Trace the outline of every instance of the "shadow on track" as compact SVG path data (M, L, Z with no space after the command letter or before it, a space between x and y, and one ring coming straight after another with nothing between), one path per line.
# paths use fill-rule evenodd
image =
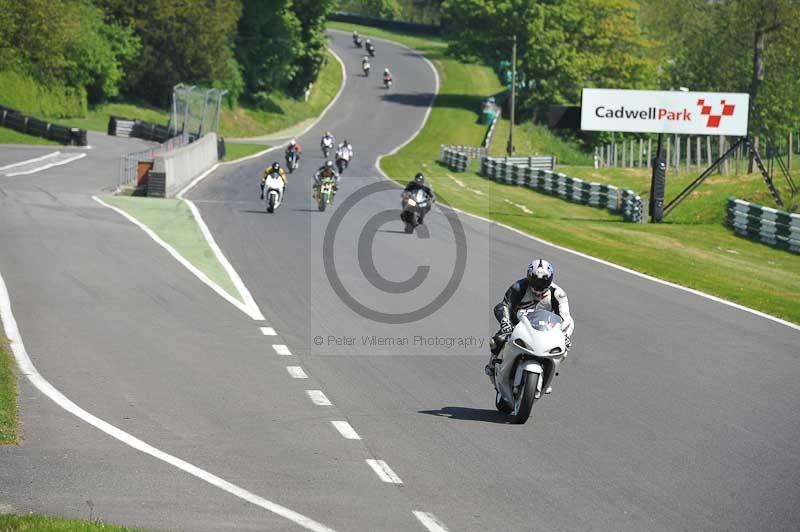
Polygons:
M427 410L417 411L419 413L460 420L481 421L502 424L509 424L510 420L507 416L492 409L479 409L463 407L455 407L450 406L443 407L439 410Z

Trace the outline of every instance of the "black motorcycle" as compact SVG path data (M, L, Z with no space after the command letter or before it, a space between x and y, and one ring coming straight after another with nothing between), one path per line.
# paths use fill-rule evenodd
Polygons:
M294 172L299 166L299 155L297 151L292 151L285 155L286 164L290 174Z
M358 36L353 36L353 41L356 47L358 48L362 48L362 41L360 37Z
M371 57L375 57L375 48L373 44L371 43L370 43L366 45L366 49L369 54Z

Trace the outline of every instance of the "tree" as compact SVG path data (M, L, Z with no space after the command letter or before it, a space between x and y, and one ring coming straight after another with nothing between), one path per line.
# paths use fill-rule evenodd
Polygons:
M259 94L287 88L298 72L299 68L297 61L301 31L300 21L291 8L291 0L244 0L243 13L238 25L238 34L236 38L236 56L243 69L247 92L257 99Z
M297 72L290 82L289 87L290 92L296 96L301 96L310 83L316 79L325 59L327 43L324 33L326 19L337 0L294 0L292 10L299 21L301 30L299 40L295 42L296 50L296 60Z
M237 24L241 15L242 7L239 0L211 0L200 2L189 0L141 0L134 2L123 0L95 0L105 11L109 19L133 26L142 44L141 52L127 65L127 74L123 83L123 90L129 95L144 99L156 105L164 105L169 99L173 86L180 82L213 86L230 90L234 102L244 90L242 76L233 52Z
M339 2L338 8L342 11L391 20L397 18L401 14L401 9L396 0L350 0L348 1Z
M648 26L666 28L666 43L664 55L664 87L684 85L694 90L728 92L746 92L750 94L751 108L755 108L769 130L774 134L782 135L795 128L800 120L800 63L796 51L797 36L800 32L800 4L794 0L719 0L712 2L701 0L648 0L645 21ZM750 130L758 143L758 134L764 131L755 113L751 113Z
M643 88L655 85L656 64L651 51L655 43L643 34L638 23L639 4L634 0L563 0L556 2L538 2L531 0L446 0L443 4L445 23L448 33L455 41L450 50L458 54L482 58L493 64L510 58L511 36L518 35L518 72L529 88L521 99L524 108L542 113L549 104L579 104L583 87L606 87Z

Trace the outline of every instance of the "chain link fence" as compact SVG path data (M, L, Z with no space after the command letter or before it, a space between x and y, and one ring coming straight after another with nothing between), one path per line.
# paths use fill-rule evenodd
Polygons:
M218 131L223 96L228 92L224 90L178 84L173 89L173 94L171 114L169 126L174 130L196 138L210 132Z

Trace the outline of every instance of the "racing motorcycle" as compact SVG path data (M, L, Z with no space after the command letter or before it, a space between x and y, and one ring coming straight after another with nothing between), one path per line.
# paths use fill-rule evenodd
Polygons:
M334 140L329 137L324 137L321 142L321 147L323 155L323 158L328 159L329 154L334 146Z
M402 199L402 208L401 219L405 224L404 232L410 235L420 223L425 214L430 209L430 199L424 190L418 189L413 192L404 192Z
M565 335L562 331L562 319L555 313L542 309L528 309L519 312L519 321L508 338L495 361L495 372L490 378L496 391L495 406L501 413L510 414L512 423L521 425L527 421L534 403L538 401L551 384L553 379L559 372L559 367L567 355Z
M341 175L343 172L349 165L350 156L347 150L337 150L336 165L338 173Z
M384 76L383 78L384 86L387 90L392 88L393 81L392 77L388 76Z
M269 174L266 179L264 185L266 209L267 213L273 213L276 208L281 204L282 198L284 191L284 183L282 178L275 174Z
M366 49L369 54L371 57L375 57L375 49L374 45L370 42L371 43L366 44Z
M369 75L370 70L371 66L369 62L370 61L365 60L363 61L362 62L362 68L365 77L368 77Z
M323 177L320 182L319 190L316 193L315 199L317 202L319 211L325 211L326 206L331 204L334 196L334 189L335 180L330 177Z
M290 174L294 172L299 166L299 155L296 151L292 151L286 155L286 163Z
M353 35L353 40L354 44L357 48L361 48L362 46L362 41L361 37L357 35Z

